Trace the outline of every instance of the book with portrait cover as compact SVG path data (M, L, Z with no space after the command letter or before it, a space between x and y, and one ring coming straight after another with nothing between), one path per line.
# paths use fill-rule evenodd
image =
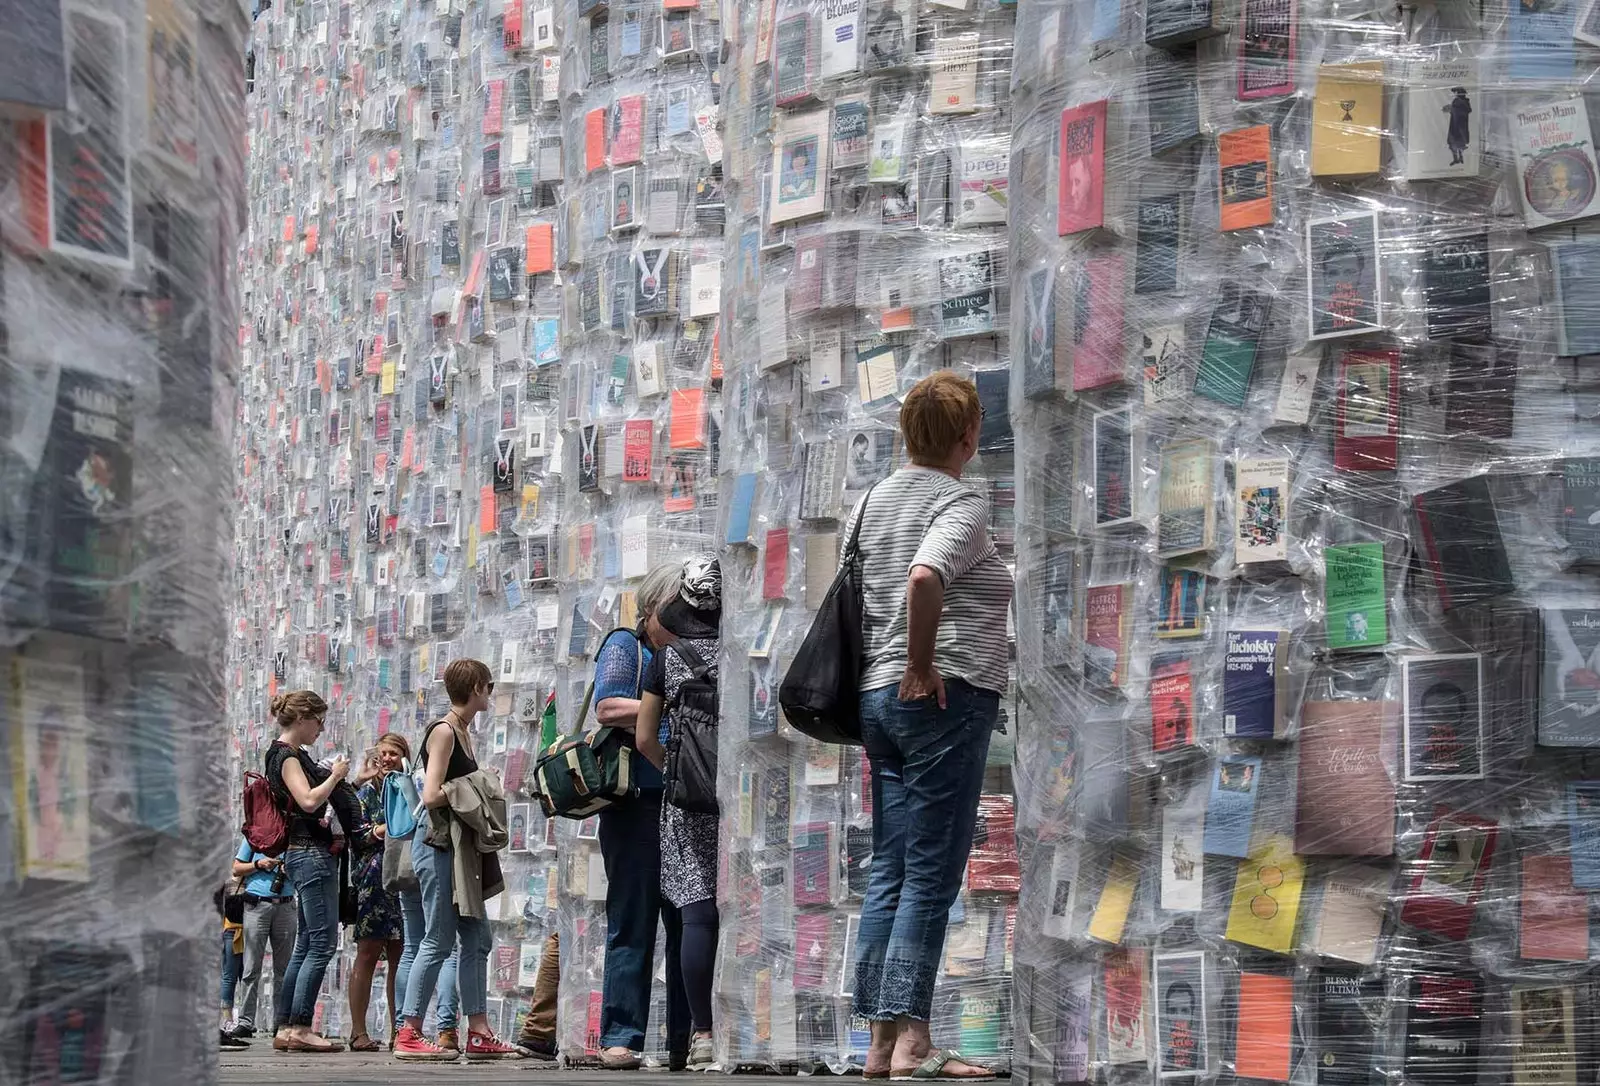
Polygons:
M1121 255L1114 253L1089 257L1069 280L1071 293L1069 306L1058 306L1058 318L1070 322L1070 355L1067 363L1071 366L1073 390L1078 392L1101 388L1122 382L1125 378L1123 350L1125 264Z
M1235 464L1235 563L1241 565L1285 561L1287 557L1288 478L1289 468L1287 458L1240 458Z
M1399 351L1391 350L1348 351L1340 359L1337 371L1334 447L1334 461L1337 468L1356 471L1393 471L1397 463L1399 376Z
M1498 823L1471 813L1439 806L1427 827L1400 914L1400 921L1449 940L1465 940L1471 928L1495 852L1499 833Z
M1384 286L1381 266L1379 213L1359 212L1309 219L1306 228L1307 291L1311 341L1363 334L1382 329Z
M1427 245L1423 254L1423 286L1424 308L1429 340L1487 336L1491 331L1490 251L1487 232L1463 237L1441 239Z
M829 171L828 156L831 134L830 112L826 109L819 109L804 113L784 115L773 149L771 195L769 222L775 225L820 214L825 210Z
M1162 755L1192 747L1195 742L1195 681L1193 657L1187 654L1163 653L1152 657L1150 664L1150 680L1148 690L1151 715L1151 753Z
M1539 612L1541 631L1537 740L1540 746L1560 748L1600 748L1600 606L1570 606L1566 607L1542 607Z
M1495 506L1485 475L1478 475L1414 495L1413 502L1421 538L1421 555L1433 581L1442 609L1447 611L1511 593L1515 588Z
M1513 110L1509 119L1524 221L1530 229L1592 216L1600 212L1600 169L1597 165L1587 109L1582 96L1573 96Z
M1207 1069L1209 1055L1207 1025L1206 961L1203 951L1168 951L1154 953L1152 979L1157 1057L1157 1076L1162 1082L1180 1078L1198 1079Z
M1272 137L1270 125L1257 125L1219 133L1218 141L1220 228L1224 232L1271 225L1274 217L1273 200Z
M1565 356L1600 354L1600 241L1587 239L1550 246L1550 252L1557 304L1558 355Z
M1239 30L1236 98L1247 101L1291 94L1295 91L1296 33L1297 0L1244 0L1242 7L1242 24Z
M1409 66L1404 96L1406 149L1405 176L1410 180L1476 176L1479 172L1483 114L1474 115L1474 104L1480 105L1478 63L1474 58L1463 57L1449 60L1417 63Z
M1600 457L1567 458L1557 464L1556 471L1560 479L1560 491L1565 540L1571 558L1579 562L1600 560Z
M1215 542L1214 451L1210 439L1189 439L1167 443L1162 447L1159 483L1159 517L1157 539L1158 557L1169 557L1209 550Z
M1424 1086L1456 1086L1476 1080L1480 1068L1483 1021L1482 1009L1483 983L1476 974L1440 971L1412 973L1404 999L1406 1014L1403 1070L1406 1082Z
M1135 256L1134 294L1172 292L1178 288L1179 251L1181 240L1181 196L1173 193L1141 199L1137 205L1137 238Z
M1247 397L1271 303L1269 294L1245 286L1231 278L1220 283L1220 296L1212 311L1196 376L1194 390L1195 395L1232 407L1242 407Z
M1284 664L1288 649L1287 631L1275 629L1231 630L1227 632L1222 683L1223 733L1230 738L1272 739L1283 732L1287 695L1287 677Z
M1575 989L1571 984L1515 983L1511 989L1511 1081L1517 1086L1579 1086L1579 1027L1575 1009ZM1591 1043L1593 1023L1586 1013L1581 1033L1586 1044ZM1590 1052L1582 1053L1585 1064L1589 1062ZM1587 1066L1585 1074L1593 1074Z
M1363 61L1347 64L1324 64L1319 67L1312 109L1311 174L1318 177L1367 175L1377 173L1380 167L1383 136L1383 63L1379 61Z
M1105 176L1107 144L1108 101L1103 99L1064 109L1060 121L1060 153L1057 225L1059 236L1105 227Z
M1390 743L1396 706L1394 702L1373 700L1311 701L1303 705L1299 740L1295 851L1306 856L1387 856L1393 853L1396 790L1385 755Z

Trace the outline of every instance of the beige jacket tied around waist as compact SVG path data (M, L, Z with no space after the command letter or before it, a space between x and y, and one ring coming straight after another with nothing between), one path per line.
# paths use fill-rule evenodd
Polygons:
M503 891L504 882L496 853L508 845L508 809L505 794L497 776L480 768L465 776L445 782L443 788L447 806L429 809L430 826L424 842L432 847L451 850L452 854L453 899L459 916L486 919L485 902Z

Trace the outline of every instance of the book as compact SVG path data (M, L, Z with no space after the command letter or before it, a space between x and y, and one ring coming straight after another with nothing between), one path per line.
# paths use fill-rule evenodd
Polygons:
M1239 864L1224 936L1230 941L1281 954L1292 952L1305 875L1305 862L1293 851L1292 842L1286 837L1275 835L1268 837Z
M769 222L777 224L821 214L825 209L828 169L827 153L830 141L830 115L826 108L799 114L785 114L773 149L771 197Z
M1236 98L1249 101L1292 94L1297 86L1295 72L1297 24L1296 0L1244 0L1239 30Z
M1485 777L1485 744L1482 696L1482 660L1476 653L1405 657L1402 661L1404 779L1408 782L1435 780L1479 780Z
M1299 746L1296 827L1296 851L1305 856L1387 856L1393 853L1396 791L1385 754L1390 748L1396 706L1394 702L1371 700L1309 701L1303 706Z
M1257 756L1229 754L1217 757L1214 761L1207 803L1204 838L1204 853L1244 859L1249 856L1251 838L1263 759Z
M802 10L785 17L778 23L774 34L772 65L776 105L783 106L804 101L812 96L815 62L809 13Z
M996 323L996 302L991 251L985 249L955 254L940 258L938 264L941 293L940 306L940 333L944 339L993 334Z
M1287 695L1287 674L1284 666L1288 651L1288 633L1280 629L1231 629L1227 632L1222 683L1223 733L1230 738L1273 739L1283 734Z
M1465 237L1443 239L1428 244L1423 253L1423 302L1429 340L1487 336L1492 332L1489 240L1486 232Z
M1119 947L1106 952L1102 958L1101 981L1105 1011L1106 1062L1114 1066L1132 1063L1144 1064L1148 1058L1147 1024L1149 1013L1145 997L1145 982L1148 954L1147 950Z
M1324 551L1324 597L1327 644L1330 649L1375 648L1383 646L1388 640L1383 544L1375 542L1328 545Z
M1519 956L1525 960L1582 962L1588 961L1590 940L1588 894L1574 885L1572 858L1566 853L1536 853L1521 856L1521 903Z
M1152 981L1157 1052L1156 1076L1163 1081L1181 1077L1198 1078L1206 1070L1209 1060L1205 953L1200 951L1157 951L1153 956Z
M1565 356L1600 354L1600 316L1596 308L1600 303L1600 288L1596 276L1600 274L1600 242L1591 239L1550 246L1550 256L1556 291L1557 311L1558 354Z
M627 420L624 424L622 481L627 482L649 482L652 477L653 437L653 420L648 418Z
M1381 1019L1385 996L1383 977L1340 968L1320 967L1312 972L1315 1006L1314 1054L1317 1086L1371 1086L1378 1054L1378 1024Z
M1582 457L1561 460L1556 468L1560 481L1559 489L1565 541L1570 555L1579 562L1600 560L1600 458Z
M1148 693L1151 709L1152 753L1159 755L1185 750L1195 745L1195 677L1192 657L1186 654L1166 653L1151 657Z
M1203 812L1197 809L1174 805L1164 809L1161 816L1160 875L1160 908L1167 911L1197 913L1203 908L1204 858L1202 841L1203 825Z
M981 35L978 30L952 30L947 28L934 35L929 84L928 112L933 115L961 114L974 112L977 108L977 82Z
M1592 14L1587 12L1583 27L1576 26L1577 0L1521 0L1508 6L1505 47L1507 76L1514 81L1566 82L1574 75L1575 49L1574 39L1581 36L1578 31L1591 32Z
M1156 637L1166 639L1198 637L1204 633L1207 578L1201 571L1164 563L1160 571L1158 608Z
M1511 1020L1509 1045L1511 1052L1511 1082L1516 1086L1579 1086L1579 1033L1574 1010L1575 990L1571 984L1513 983L1510 994ZM1585 1041L1592 1028L1592 1020L1584 1023Z
M1213 499L1214 453L1210 439L1188 439L1168 443L1162 447L1159 483L1159 517L1157 539L1158 557L1169 557L1209 550L1214 546L1215 524L1215 503Z
M1076 592L1078 588L1080 555L1078 548L1053 546L1046 551L1042 574L1041 639L1040 655L1045 666L1060 666L1074 663L1077 646L1075 627L1077 620Z
M1174 193L1141 199L1137 205L1137 235L1133 289L1135 294L1158 293L1176 290L1178 286L1178 271L1181 234L1181 197Z
M1286 1082L1290 1079L1291 1055L1294 1051L1293 1026L1295 1006L1293 977L1247 971L1239 975L1238 986L1235 1049L1235 1072L1239 1077Z
M1235 465L1235 563L1243 565L1287 561L1288 473L1288 459L1271 457L1267 458L1240 458Z
M1381 265L1379 213L1361 212L1309 219L1306 226L1307 293L1311 341L1370 333L1383 328L1384 283Z
M1048 909L1041 925L1044 934L1063 940L1070 938L1076 901L1078 881L1078 852L1064 845L1054 848L1050 870Z
M867 0L865 23L865 63L868 71L879 72L901 67L908 63L914 54L917 31L917 5L909 0Z
M835 520L838 513L838 443L832 439L805 442L803 456L804 464L799 514L802 520Z
M864 166L869 162L870 142L869 132L871 113L866 95L853 95L835 100L832 107L832 124L830 138L830 160L834 170L851 169Z
M1423 1086L1459 1086L1463 1082L1475 1080L1481 1066L1482 982L1476 974L1441 972L1411 973L1403 1001L1406 1011L1403 1069L1405 1081Z
M955 225L961 228L990 225L1001 226L1006 223L1009 200L1008 188L1010 154L999 147L975 144L969 146L964 144L956 162L958 168Z
M1220 228L1224 232L1272 225L1274 218L1273 196L1272 135L1269 125L1258 125L1218 133Z
M1106 226L1105 176L1107 145L1108 101L1103 99L1063 109L1060 121L1060 160L1058 186L1057 230L1060 237Z
M1468 56L1447 60L1415 63L1408 67L1404 94L1406 155L1404 175L1411 180L1477 176L1480 168L1482 116L1475 123L1473 115L1480 88L1477 60Z
M1524 221L1529 229L1590 217L1600 212L1600 169L1596 162L1588 114L1583 97L1574 96L1514 110L1509 119Z
M832 883L832 868L836 852L834 840L834 824L829 822L814 822L795 826L793 846L793 901L796 906L825 905L831 903Z
M1100 686L1119 687L1125 684L1127 677L1129 637L1133 587L1129 582L1088 587L1085 592L1085 676Z
M1565 793L1565 811L1569 832L1569 853L1573 885L1586 890L1600 889L1600 781L1568 781Z
M1217 0L1148 0L1146 5L1145 40L1147 45L1168 48L1226 32L1228 27L1224 17L1224 6Z
M1363 61L1346 64L1324 64L1319 67L1312 109L1311 174L1320 177L1344 177L1374 174L1379 171L1383 136L1383 62Z
M1496 848L1499 829L1495 822L1470 813L1439 806L1427 827L1400 914L1401 921L1449 940L1464 941L1470 930Z
M1339 866L1328 874L1323 884L1320 909L1310 948L1320 956L1361 965L1373 965L1377 959L1392 878L1388 868L1353 864Z
M1133 492L1132 415L1128 408L1097 412L1093 417L1094 517L1096 527L1105 527L1127 523L1133 519Z
M1125 377L1123 360L1124 262L1119 254L1093 256L1082 263L1068 283L1072 292L1070 306L1058 307L1058 317L1071 328L1070 337L1056 336L1058 348L1065 338L1070 348L1066 364L1071 367L1073 390L1078 392L1101 388L1122 382Z
M1391 350L1346 351L1341 357L1337 368L1334 445L1334 461L1337 468L1354 471L1393 471L1397 465L1399 377L1399 351Z
M1511 593L1515 588L1493 498L1485 475L1477 475L1417 494L1412 498L1421 537L1421 556L1433 580L1441 608L1447 611Z
M1139 877L1139 866L1128 857L1118 854L1112 861L1087 929L1089 938L1114 946L1121 942Z
M1195 395L1232 407L1243 407L1247 396L1271 302L1270 295L1244 286L1233 279L1225 279L1220 286L1220 296L1212 311L1194 385Z
M1183 323L1148 326L1140 332L1139 360L1143 375L1144 401L1147 406L1183 400L1188 392L1184 369L1185 329Z
M1022 278L1023 308L1022 361L1023 396L1028 399L1049 397L1067 386L1066 376L1061 370L1055 339L1056 311L1056 274L1054 266L1048 264L1028 271Z
M1015 441L1008 401L1010 386L1010 368L976 370L973 375L979 397L981 418L978 444L979 452L999 452L1014 449ZM992 503L998 517L1002 503L996 500Z
M1540 746L1559 748L1579 748L1600 747L1600 607L1580 606L1557 607L1547 606L1539 609L1541 633L1538 697L1537 741Z
M1151 155L1161 155L1199 137L1201 133L1199 114L1199 80L1196 73L1196 58L1193 50L1170 52L1159 49L1146 50L1142 74L1146 111L1146 121Z
M857 72L860 63L861 27L864 0L828 0L823 9L822 17L820 59L817 74L825 81Z

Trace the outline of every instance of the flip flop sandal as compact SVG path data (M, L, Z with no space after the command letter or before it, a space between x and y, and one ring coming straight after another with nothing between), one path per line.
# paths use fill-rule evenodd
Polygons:
M302 1041L291 1039L288 1043L287 1051L294 1053L325 1054L330 1053L340 1053L344 1051L344 1044L330 1042L325 1046L307 1044Z
M376 1052L382 1050L382 1045L368 1034L360 1034L350 1039L348 1047L351 1052Z
M997 1076L991 1071L975 1075L947 1075L942 1073L950 1061L967 1062L958 1051L951 1049L937 1049L930 1054L920 1066L910 1069L892 1069L889 1076L892 1081L948 1081L959 1082L992 1080Z

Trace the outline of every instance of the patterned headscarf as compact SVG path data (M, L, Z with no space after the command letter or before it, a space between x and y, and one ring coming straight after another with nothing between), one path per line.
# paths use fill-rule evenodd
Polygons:
M722 580L719 561L715 553L707 552L689 559L684 565L679 597L695 611L715 611L721 609Z

